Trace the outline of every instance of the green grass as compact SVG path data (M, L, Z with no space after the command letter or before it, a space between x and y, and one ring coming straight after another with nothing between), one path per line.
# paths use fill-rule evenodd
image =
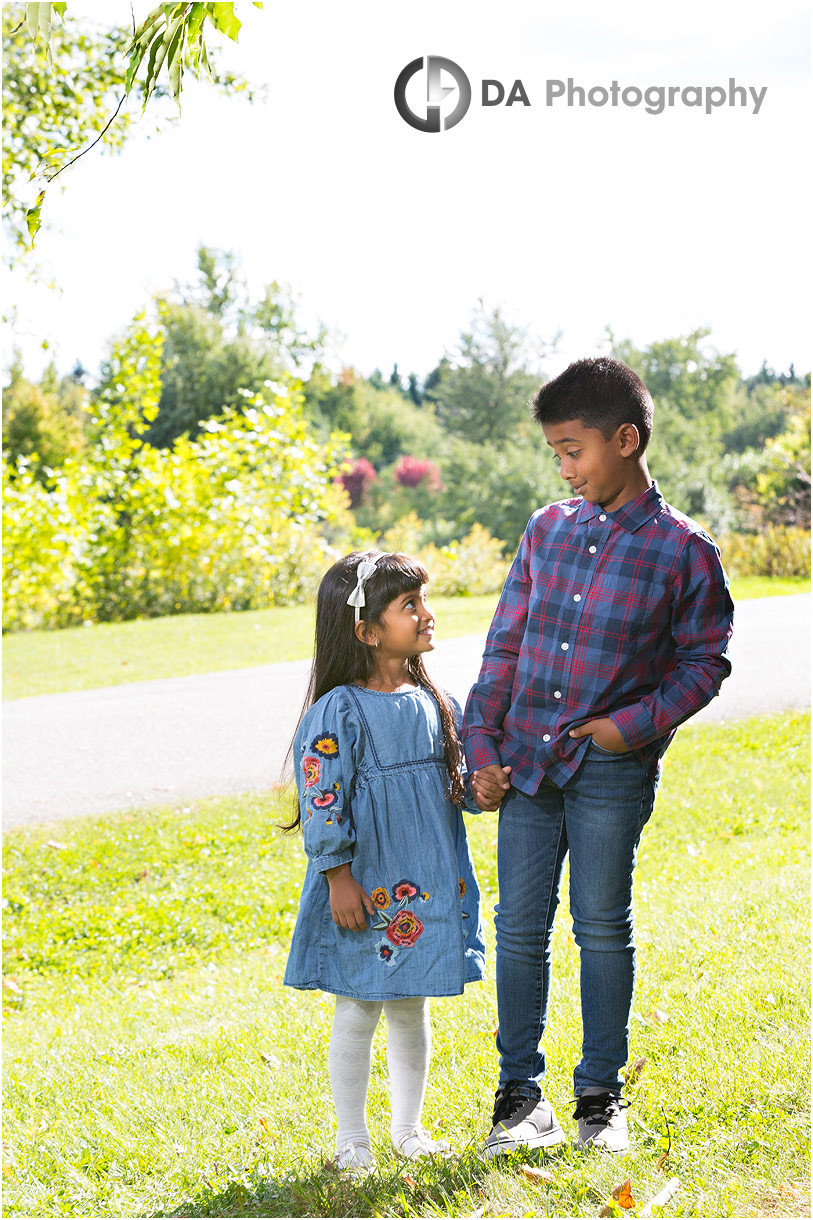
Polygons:
M236 798L12 831L6 837L5 1140L5 1214L47 1216L470 1216L595 1216L613 1187L630 1177L635 1197L645 1201L671 1176L681 1178L680 1192L664 1214L701 1217L809 1216L807 1181L808 1118L807 789L809 715L789 713L723 725L683 727L669 753L654 816L645 832L636 880L639 978L632 1028L632 1056L647 1058L629 1113L634 1149L619 1159L564 1150L484 1164L475 1151L487 1125L495 1079L493 955L490 914L496 891L494 814L467 819L489 919L490 979L459 998L433 1001L434 1054L424 1118L461 1153L450 1162L404 1169L387 1149L384 1030L376 1038L369 1108L381 1172L363 1183L347 1180L324 1164L332 1149L333 1116L324 1079L332 1000L323 994L290 992L280 982L304 864L299 843L277 834L278 796ZM570 1133L571 1072L579 1049L577 954L563 908L555 932L555 980L546 1050L551 1067L547 1089ZM524 1160L546 1169L552 1180L535 1186L518 1170ZM671 1138L671 1153L661 1172L656 1165Z
M305 605L239 613L185 615L66 629L60 631L11 634L4 637L3 698L10 699L55 692L91 689L132 682L246 667L310 657L313 643L313 606ZM497 600L497 594L470 598L437 598L432 601L437 617L440 639L487 631ZM754 577L735 581L732 587L735 600L809 591L810 581Z

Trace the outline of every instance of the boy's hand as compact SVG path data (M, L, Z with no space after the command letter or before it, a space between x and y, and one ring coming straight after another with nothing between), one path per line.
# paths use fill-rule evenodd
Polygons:
M511 767L503 767L498 764L493 764L487 767L479 769L472 773L471 781L476 803L482 811L492 811L498 808L506 792L510 786L508 779Z
M375 915L375 908L370 897L353 877L348 863L327 870L325 874L328 880L330 889L329 895L332 918L335 923L352 931L366 931L369 926L365 917L365 910L371 915Z
M592 736L596 744L609 751L622 754L630 751L615 723L608 717L601 717L571 730L569 736L577 739L587 736Z

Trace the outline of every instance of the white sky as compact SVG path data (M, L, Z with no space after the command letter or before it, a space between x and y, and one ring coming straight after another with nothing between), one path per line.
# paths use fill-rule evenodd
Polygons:
M156 291L193 275L197 243L236 250L253 289L274 278L290 282L308 318L319 317L344 339L335 347L341 359L368 374L374 366L426 373L455 341L479 296L545 340L561 329L560 351L545 364L550 375L571 359L598 351L605 325L641 344L707 325L717 348L736 352L745 373L756 371L764 356L775 368L810 368L807 280L810 183L808 137L809 15L802 0L664 0L500 0L413 0L409 5L370 0L269 0L261 13L244 0L235 7L244 24L238 46L224 48L219 61L270 87L266 103L228 100L187 78L182 123L158 136L137 135L117 158L93 153L64 175L66 191L50 190L45 212L56 231L40 235L39 250L62 289L58 295L13 276L5 294L20 306L19 343L30 374L42 367L44 337L66 372L77 358L94 373L108 341ZM722 85L769 86L761 109L676 109L657 116L635 109L545 107L544 81L569 77L582 85ZM447 56L462 66L474 86L470 112L454 130L430 136L407 127L394 109L393 84L403 65L423 53ZM522 80L532 105L481 108L480 79ZM68 17L128 22L129 4L69 2ZM136 2L137 19L150 6Z

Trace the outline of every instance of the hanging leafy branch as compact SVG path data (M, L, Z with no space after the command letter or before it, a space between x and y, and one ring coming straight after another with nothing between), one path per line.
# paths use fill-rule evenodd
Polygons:
M217 73L206 37L212 29L236 42L241 28L232 3L169 3L156 6L132 32L116 29L90 37L65 20L67 3L30 3L4 14L4 124L3 178L5 213L17 249L33 243L41 221L47 185L100 142L115 148L123 143L133 119L121 109L136 89L142 93L142 115L151 97L172 95L179 112L184 70L231 91L247 89L247 82L238 76ZM40 187L34 205L26 208L16 197L15 181L24 173ZM28 40L33 43L34 55L24 59Z

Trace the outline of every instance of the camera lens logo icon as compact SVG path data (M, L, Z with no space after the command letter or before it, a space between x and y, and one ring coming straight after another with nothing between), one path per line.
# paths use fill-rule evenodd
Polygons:
M428 56L415 58L400 73L395 83L394 94L395 105L401 118L418 131L432 132L448 131L462 120L469 108L472 94L469 80L465 73L456 63L444 57ZM425 67L426 73L426 115L417 113L408 106L406 95L409 81ZM456 87L458 94L457 102L450 114L442 115L442 105L447 96L454 92ZM442 85L442 72L452 77L455 85Z

